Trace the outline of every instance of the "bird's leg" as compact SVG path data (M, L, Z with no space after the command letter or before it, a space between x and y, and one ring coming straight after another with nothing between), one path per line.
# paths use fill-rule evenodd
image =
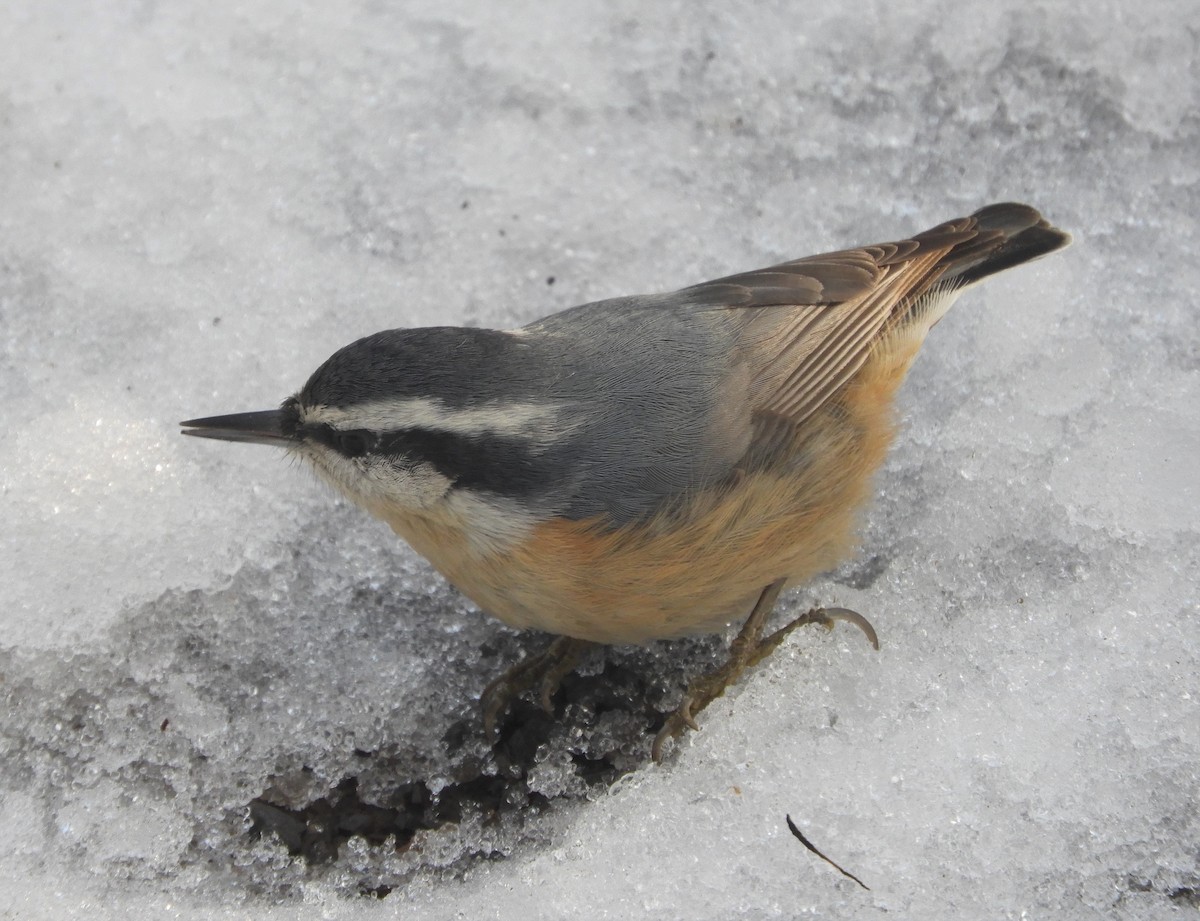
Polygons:
M664 746L668 740L676 738L686 729L698 729L694 716L736 682L744 671L766 657L797 627L815 623L831 629L836 621L843 620L854 624L864 631L874 648L879 649L876 633L870 623L856 612L841 608L814 608L763 639L762 631L786 580L781 578L764 589L742 629L731 645L728 658L723 666L694 680L690 685L678 709L670 715L656 736L652 748L654 762L661 762Z
M511 668L487 685L480 697L485 733L489 739L494 739L497 720L513 699L528 689L539 688L538 700L543 710L549 714L553 713L552 698L563 678L573 670L593 643L560 635L542 654L529 657Z
M762 631L786 580L781 578L764 589L741 630L730 646L729 657L723 666L692 681L680 705L667 719L655 738L652 748L652 756L655 762L661 762L664 743L679 736L686 728L699 729L693 717L717 697L722 695L727 687L736 682L747 666L752 662L760 644Z

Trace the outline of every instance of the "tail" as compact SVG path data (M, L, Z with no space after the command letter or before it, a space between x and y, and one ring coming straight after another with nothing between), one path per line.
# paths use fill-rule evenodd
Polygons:
M950 222L919 235L915 239L923 243L948 232L975 231L971 238L951 248L941 260L944 271L939 280L952 283L957 289L970 286L993 274L1041 257L1070 245L1071 236L1047 222L1037 210L1027 205L1015 203L1001 203L988 206L974 213L968 218Z

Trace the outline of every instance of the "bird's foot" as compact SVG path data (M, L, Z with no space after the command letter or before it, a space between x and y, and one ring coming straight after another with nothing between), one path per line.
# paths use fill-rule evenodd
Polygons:
M687 729L699 729L694 717L738 680L744 671L771 654L792 631L807 624L819 624L831 630L837 621L846 621L860 628L875 649L879 648L877 634L867 619L856 612L843 608L814 608L766 637L761 635L765 623L784 584L784 580L779 580L766 588L736 639L731 645L728 659L722 666L692 681L679 707L668 718L656 736L652 746L652 758L657 763L661 763L666 743L679 737Z
M515 698L527 690L537 688L539 705L548 714L554 713L552 699L563 678L573 670L593 643L564 636L556 638L544 652L521 661L488 684L480 696L485 734L489 740L495 741L498 719Z
M864 634L874 649L878 651L880 647L877 634L870 622L862 615L852 610L844 608L827 608L820 607L811 609L768 636L760 639L747 665L754 665L772 653L777 646L796 628L810 624L817 624L831 631L838 621L846 622L858 627Z

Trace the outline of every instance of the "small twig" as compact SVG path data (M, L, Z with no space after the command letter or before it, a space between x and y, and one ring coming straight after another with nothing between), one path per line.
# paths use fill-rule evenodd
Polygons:
M857 883L865 890L870 891L870 887L866 886L858 877L844 869L824 854L804 836L791 819L789 815L785 816L788 828L791 832L807 849L832 866L845 876Z

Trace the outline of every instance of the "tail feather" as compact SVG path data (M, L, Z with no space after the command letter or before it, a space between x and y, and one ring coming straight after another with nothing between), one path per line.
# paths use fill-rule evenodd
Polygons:
M942 278L960 287L972 285L993 274L1049 254L1070 244L1071 236L1043 219L1038 211L1026 205L1014 203L1002 203L988 206L974 213L969 220L973 221L977 234L971 239L953 248L943 259L946 270Z

